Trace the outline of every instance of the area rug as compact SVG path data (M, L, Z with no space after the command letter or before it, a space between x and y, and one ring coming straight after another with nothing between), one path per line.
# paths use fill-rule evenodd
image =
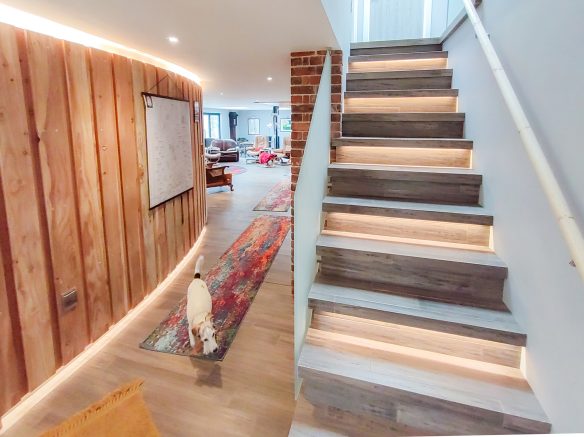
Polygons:
M230 174L236 175L244 173L248 171L246 168L234 165L228 165L230 166L226 169L225 173Z
M290 181L286 179L280 182L270 189L270 190L262 200L255 206L254 211L265 211L284 212L290 209L292 192L290 185Z
M41 435L41 437L105 437L128 436L155 437L160 436L149 410L144 400L142 393L143 380L135 380L118 388L97 402L71 417L59 425Z
M204 279L212 296L214 321L217 334L218 351L205 357L202 353L202 343L198 342L194 351L190 348L188 332L188 323L186 319L186 296L178 304L151 334L139 346L149 350L213 360L223 360L227 352L273 261L290 228L290 218L265 215L256 218L221 257Z

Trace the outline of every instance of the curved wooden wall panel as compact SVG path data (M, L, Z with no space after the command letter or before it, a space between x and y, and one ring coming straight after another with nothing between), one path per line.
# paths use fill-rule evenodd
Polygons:
M144 106L141 93L145 91L190 101L191 115L194 101L202 108L202 92L200 86L177 74L120 56L0 24L0 326L5 340L0 343L0 414L4 413L27 392L35 388L99 337L160 283L196 242L206 221L202 113L193 125L194 189L150 210L148 201L147 152ZM71 289L77 290L78 304L73 310L65 310L61 301L62 294Z

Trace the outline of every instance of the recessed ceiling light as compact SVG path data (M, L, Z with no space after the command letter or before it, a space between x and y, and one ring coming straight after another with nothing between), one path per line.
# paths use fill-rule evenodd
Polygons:
M269 81L272 81L274 79L271 77L267 77L268 82Z
M179 39L177 37L173 36L168 36L167 38L169 42L173 44L177 44L179 41Z
M223 96L225 94L222 92L220 92L220 95Z

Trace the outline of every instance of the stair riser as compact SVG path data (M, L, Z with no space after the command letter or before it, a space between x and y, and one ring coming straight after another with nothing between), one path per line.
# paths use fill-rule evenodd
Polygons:
M343 163L370 164L391 165L443 167L470 168L472 154L470 150L460 149L432 149L388 147L342 146L336 148L336 163Z
M342 122L342 130L343 136L364 137L383 137L406 138L462 138L464 134L464 121L353 121L349 120L345 117Z
M431 352L513 368L520 368L522 347L507 343L525 341L511 336L507 333L481 330L474 328L416 318L410 316L350 305L345 305L317 299L309 299L309 305L314 311L311 327L321 331L332 332Z
M317 253L321 256L320 271L323 282L339 285L403 295L437 301L501 310L506 310L502 297L506 269L477 265L472 265L429 259L418 258L317 247Z
M452 76L438 76L435 77L401 78L367 79L353 79L349 78L346 83L347 91L362 91L385 90L401 90L424 89L451 89L452 81Z
M430 45L419 45L400 47L378 47L366 48L350 49L350 56L371 55L396 54L401 53L405 53L428 52L438 51L442 50L442 46L439 44L434 44Z
M344 113L398 113L402 112L406 113L419 112L456 112L457 108L457 97L402 97L380 98L365 98L345 98Z
M370 138L355 138L347 137L345 138L333 139L332 146L337 148L342 147L363 147L416 149L435 150L472 150L474 144L469 140L443 139L418 139Z
M353 61L349 63L349 71L353 73L365 72L388 71L394 71L438 69L447 68L448 62L446 58L438 58L434 59L399 60L391 61L373 61L363 62Z
M366 417L380 417L388 421L396 423L407 429L415 429L418 434L431 435L465 435L523 433L548 433L550 428L547 424L531 421L517 420L504 414L457 404L438 399L386 387L382 387L365 382L300 367L298 372L303 379L303 392L306 400L319 407L332 407Z
M396 207L386 207L366 206L354 204L336 203L332 196L328 202L325 198L322 208L323 212L331 213L359 214L368 216L391 217L421 221L426 220L431 221L455 223L464 223L492 227L493 223L493 217L488 215L468 214L445 211L420 210Z
M468 184L458 184L434 182L373 179L358 177L331 176L331 194L341 196L353 196L401 200L408 200L433 203L442 203L468 205L478 205L480 185Z
M368 215L336 213L327 213L325 219L325 230L364 234L374 236L391 237L401 239L422 240L432 242L452 243L468 245L486 249L490 246L491 226L455 223L387 217L380 217Z

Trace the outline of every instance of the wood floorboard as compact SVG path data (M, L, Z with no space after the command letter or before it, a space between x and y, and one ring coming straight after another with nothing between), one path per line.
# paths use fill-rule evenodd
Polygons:
M290 257L290 236L288 234L224 361L215 363L143 350L137 346L168 313L186 292L194 266L190 265L181 272L172 285L117 337L99 353L29 412L3 435L8 437L36 435L96 401L119 385L135 378L145 378L145 400L162 435L167 436L205 435L232 436L266 435L287 436L294 412L293 349L293 298L291 294ZM265 168L240 162L234 165L247 168L248 172L234 176L234 193L225 188L208 189L208 229L198 251L206 257L203 273L207 272L256 216L271 213L253 211L254 207L270 188L291 172L287 167ZM290 213L272 213L278 215Z

